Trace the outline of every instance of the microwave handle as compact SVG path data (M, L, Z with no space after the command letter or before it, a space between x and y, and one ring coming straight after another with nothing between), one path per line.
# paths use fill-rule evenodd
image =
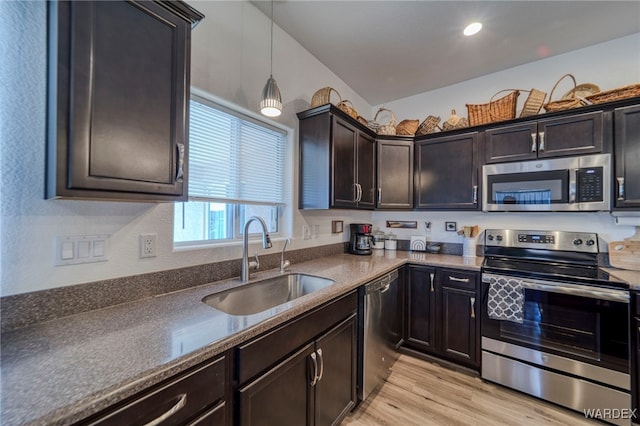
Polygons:
M571 169L569 175L569 203L571 204L576 202L576 185L577 179L578 169Z

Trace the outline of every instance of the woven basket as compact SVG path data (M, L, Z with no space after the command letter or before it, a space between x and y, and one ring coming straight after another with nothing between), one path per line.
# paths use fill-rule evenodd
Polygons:
M341 102L342 100L340 94L334 89L330 87L325 87L320 89L313 94L310 106L314 108L318 106L330 103L331 92L335 92L338 96Z
M363 117L359 115L356 118L357 121L366 126L368 125L368 121Z
M413 136L416 132L420 123L419 120L408 119L406 120L402 120L396 127L396 135L404 135Z
M475 126L500 121L507 120L515 118L516 112L517 99L519 95L519 90L513 89L506 89L500 91L493 95L489 103L483 104L467 104L469 124ZM501 98L494 100L495 96L506 91L512 91Z
M358 115L358 114L353 105L349 100L342 100L335 106L341 110L352 117L352 118L357 119Z
M381 135L396 135L396 118L394 112L386 108L380 108L374 117L372 125L376 127L376 132ZM378 124L376 120L377 120L379 114L384 111L390 112L390 119L389 123L385 124ZM371 125L368 127L373 128Z
M537 115L541 109L544 103L546 96L546 92L541 91L533 88L529 91L523 90L521 91L530 92L524 104L521 112L520 117L526 117L530 116Z
M442 130L446 131L451 130L462 128L469 127L469 122L467 118L461 117L457 115L455 110L452 110L452 115L443 123Z
M545 112L552 112L575 108L587 104L586 99L577 95L576 96L577 86L575 78L572 74L565 74L554 85L550 94L548 103L544 105ZM566 93L563 99L556 101L552 101L553 95L560 82L567 77L570 77L574 85L573 89Z
M599 103L609 102L617 100L640 96L640 84L634 84L610 90L587 96L587 100L595 104L601 104Z
M429 115L420 125L414 134L417 136L429 134L434 132L438 126L441 120L440 117L436 117L431 115Z

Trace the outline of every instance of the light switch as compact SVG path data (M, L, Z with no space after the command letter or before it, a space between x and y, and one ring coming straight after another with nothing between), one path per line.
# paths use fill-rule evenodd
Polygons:
M89 257L90 255L90 242L88 241L79 241L78 244L78 258L85 259Z
M62 260L66 260L73 259L74 257L74 243L72 242L65 242L62 244L61 253L61 258Z
M105 254L105 241L103 240L95 240L93 246L93 256L96 257L103 257Z

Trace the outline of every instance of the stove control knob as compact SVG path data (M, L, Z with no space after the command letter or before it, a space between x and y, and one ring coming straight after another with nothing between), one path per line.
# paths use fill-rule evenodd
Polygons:
M503 239L504 238L500 235L497 235L496 238L497 241L502 241Z
M583 243L582 239L581 239L577 238L579 239L574 239L573 242L574 245L581 245Z
M491 234L490 233L487 237L487 238L489 241L493 241L494 240L494 236Z
M592 239L590 239L586 241L586 245L589 246L593 246L595 243L596 242Z

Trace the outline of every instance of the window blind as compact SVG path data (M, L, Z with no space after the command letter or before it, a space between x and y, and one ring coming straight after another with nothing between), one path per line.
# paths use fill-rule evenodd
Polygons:
M286 132L238 113L200 97L192 95L190 103L189 152L189 199L200 201L269 205L283 205L285 200L284 171Z

